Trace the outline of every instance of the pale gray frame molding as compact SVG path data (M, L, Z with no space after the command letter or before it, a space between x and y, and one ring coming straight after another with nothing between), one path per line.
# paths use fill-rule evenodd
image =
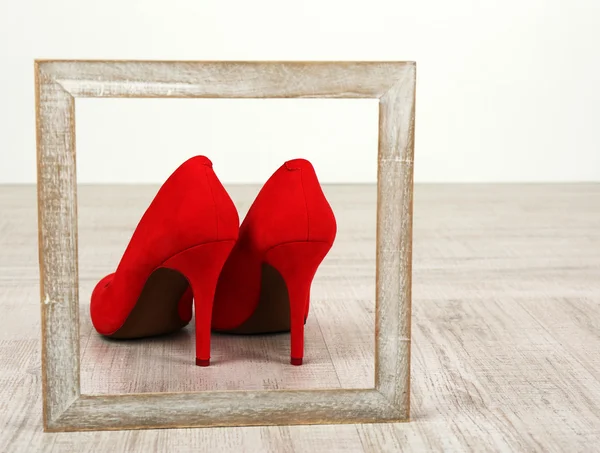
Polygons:
M225 426L354 423L407 421L409 417L413 165L416 66L414 62L219 62L135 61L40 61L35 62L38 186L40 284L41 293L43 418L45 431ZM81 395L80 383L77 218L75 147L75 97L255 98L379 98L376 316L375 387L366 389L286 390L108 395Z

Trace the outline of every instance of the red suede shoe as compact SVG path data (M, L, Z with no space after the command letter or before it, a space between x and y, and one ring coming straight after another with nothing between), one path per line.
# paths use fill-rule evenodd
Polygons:
M118 339L135 338L172 332L188 325L192 316L192 292L195 307L196 341L196 365L208 366L210 358L210 325L214 294L219 274L238 236L239 220L236 208L212 169L212 162L204 156L196 156L183 163L167 180L160 189L139 223L119 264L116 272L107 276L96 285L91 297L91 316L94 327L102 335Z
M213 311L212 328L216 331L241 334L291 331L291 364L302 365L304 343L304 325L309 309L309 294L312 281L318 267L332 246L336 233L336 221L332 210L324 195L312 165L304 159L295 159L287 162L273 174L261 190L240 227L239 239L226 262L218 282Z

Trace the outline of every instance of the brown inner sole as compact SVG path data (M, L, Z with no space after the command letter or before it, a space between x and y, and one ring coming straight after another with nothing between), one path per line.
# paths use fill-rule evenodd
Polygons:
M159 268L150 275L137 302L121 328L107 337L117 339L132 339L170 333L178 330L188 324L181 320L178 313L178 303L188 287L188 281L179 272L166 268ZM258 305L249 318L241 325L234 329L220 332L234 334L252 334L290 332L290 308L287 287L284 280L278 271L270 265L263 263L261 273L261 286Z
M237 328L221 332L235 334L254 334L288 332L290 331L290 309L288 293L286 284L283 278L275 268L263 262L261 272L261 281L259 301L257 307L248 319Z
M176 331L188 324L179 318L178 305L181 298L188 288L188 281L183 275L174 270L166 268L159 268L150 275L135 305L122 327L107 337L118 339L129 339L145 337L169 333Z

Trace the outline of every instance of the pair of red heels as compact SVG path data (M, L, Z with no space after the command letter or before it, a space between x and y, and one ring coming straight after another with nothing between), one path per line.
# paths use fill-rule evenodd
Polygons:
M196 156L183 163L165 182L141 219L115 272L105 277L96 285L91 298L91 316L94 327L100 334L114 338L137 338L176 331L191 322L193 303L195 311L196 339L196 365L209 366L211 330L234 333L291 332L291 364L302 365L304 345L304 325L308 314L310 286L318 267L332 246L336 233L336 222L332 210L323 193L312 165L304 159L289 160L273 174L260 191L241 226L235 205L214 172L211 161L203 156Z

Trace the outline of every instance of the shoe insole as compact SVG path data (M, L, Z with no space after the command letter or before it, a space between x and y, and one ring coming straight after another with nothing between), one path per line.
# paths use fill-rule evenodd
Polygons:
M176 331L188 324L179 318L178 305L181 298L188 288L188 282L179 272L165 268L159 268L150 275L137 302L122 327L108 337L116 339L133 339L169 333ZM290 332L290 309L288 293L286 283L278 271L267 263L262 263L261 280L259 301L257 307L248 319L237 328L221 332L235 334L253 334Z
M256 334L286 332L290 331L290 307L287 287L283 278L275 268L263 262L261 272L261 281L259 301L257 307L248 319L238 327L234 329L225 331L228 333L239 334Z
M118 339L131 339L164 334L176 331L188 324L182 321L178 312L179 301L188 288L188 282L184 276L175 270L164 268L159 268L150 275L134 307L121 328L107 337Z

